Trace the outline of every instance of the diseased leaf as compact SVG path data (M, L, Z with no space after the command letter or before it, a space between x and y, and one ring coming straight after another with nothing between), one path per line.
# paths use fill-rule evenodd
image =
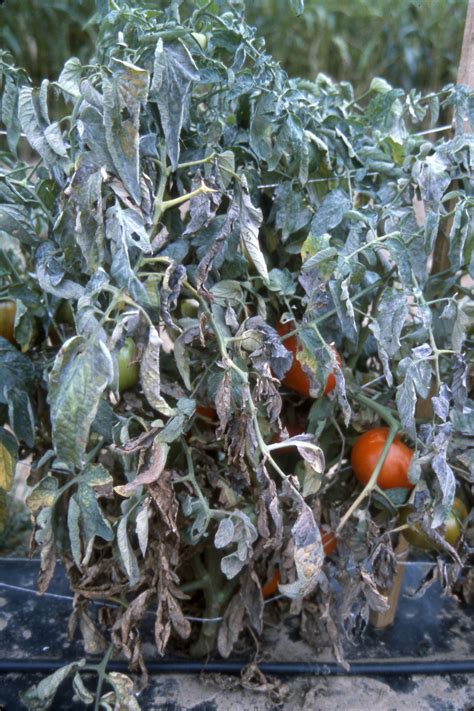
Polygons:
M199 80L199 72L187 48L182 43L164 44L160 37L156 46L154 60L153 75L150 90L150 100L157 102L160 113L160 118L166 141L166 148L173 170L177 166L179 158L179 139L182 127L187 118L189 102L189 92L192 82Z
M53 706L54 699L59 687L63 681L74 674L86 664L86 660L82 659L63 666L52 674L43 679L37 684L24 691L20 694L22 702L30 709L37 711L45 711Z
M109 72L104 72L102 81L104 102L103 106L105 133L108 149L118 175L121 179L136 204L140 204L142 198L139 174L139 120L140 108L147 100L149 81L149 75L148 71L120 59L112 58Z
M127 528L128 520L128 516L123 516L119 523L117 531L117 541L122 562L129 579L130 585L133 587L139 580L140 573L137 559L129 540Z
M113 379L113 362L110 354L102 344L86 343L82 337L74 337L65 343L56 358L50 377L49 399L52 409L52 418L53 440L56 452L61 459L69 464L81 467L83 463L91 426L97 412L102 394L107 386Z
M2 427L0 430L0 488L8 492L11 488L15 472L16 465L18 458L18 446L14 436Z
M252 262L259 273L265 280L268 280L268 272L264 256L260 248L258 237L259 229L262 222L262 212L252 204L245 176L241 176L241 188L238 193L239 207L239 218L241 238Z
M333 229L339 225L343 218L345 213L351 208L351 202L347 196L343 191L336 189L330 193L324 198L311 223L311 232L316 236L321 235Z

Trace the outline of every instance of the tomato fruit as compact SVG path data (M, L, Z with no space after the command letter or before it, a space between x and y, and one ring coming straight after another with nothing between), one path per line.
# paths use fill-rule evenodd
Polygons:
M310 382L299 361L296 356L298 349L298 344L296 336L292 335L284 340L283 344L293 355L292 365L283 378L282 382L285 386L303 396L308 397L310 393ZM336 379L334 373L330 373L327 378L323 394L326 395L333 390L336 385ZM290 322L283 324L279 321L276 326L276 330L280 336L284 336L292 330L292 326ZM342 361L340 356L336 349L334 349L338 366L342 366Z
M321 530L321 537L325 554L327 556L331 556L335 550L337 546L337 539L333 532L329 529L325 528Z
M461 535L462 527L462 521L467 517L468 513L467 509L463 501L456 497L454 500L451 510L443 525L443 536L446 542L453 546L457 544ZM403 535L410 544L425 550L438 550L439 548L436 544L421 528L417 523L409 524L409 528L402 531ZM400 524L404 525L408 523L408 517L414 510L412 506L408 505L401 508L400 513Z
M137 349L135 341L131 337L127 337L117 353L117 362L119 373L119 377L118 386L119 392L132 388L136 385L139 379L140 368L138 363L134 362L136 357Z
M351 452L351 465L355 475L361 485L366 486L375 468L387 440L389 433L389 427L378 427L370 430L361 435L356 441ZM414 452L395 435L377 479L377 484L381 489L398 488L413 488L414 484L408 480L408 472L413 453Z
M207 48L208 40L206 35L202 33L196 32L192 32L191 37L197 42L201 49L201 50L205 50Z
M9 300L7 301L0 301L0 337L4 338L13 344L15 343L14 334L14 327L16 311L16 305L15 301Z
M459 497L455 497L452 506L451 511L460 521L464 521L467 517L469 512L463 500Z
M195 413L205 418L212 420L214 420L216 416L216 410L210 406L198 405L196 407Z
M266 583L262 588L262 595L264 599L266 599L272 596L276 593L278 589L278 585L280 581L280 574L278 569L276 569L272 576Z

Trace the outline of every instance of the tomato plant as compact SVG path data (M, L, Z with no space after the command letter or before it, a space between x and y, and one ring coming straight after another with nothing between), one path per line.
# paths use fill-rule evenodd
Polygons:
M389 434L389 427L379 427L370 430L358 437L351 451L351 465L354 473L361 485L365 486L369 481L383 450ZM408 477L408 472L413 455L413 451L396 436L395 436L377 478L377 484L381 489L398 488L414 488Z
M3 337L11 343L15 343L14 334L14 329L16 310L16 303L10 299L6 301L0 301L0 337Z
M468 290L474 236L468 226L472 200L465 181L472 97L467 88L451 86L424 97L404 93L377 79L360 103L348 83L336 85L323 75L308 83L287 76L266 53L260 39L228 1L182 18L183 3L146 13L125 0L108 13L108 2L96 4L101 27L96 55L84 65L72 57L57 80L32 87L27 76L3 57L1 90L3 131L0 225L8 226L9 240L0 239L0 264L6 292L17 304L16 336L27 346L23 353L4 340L0 345L0 430L16 452L2 459L14 469L15 456L32 456L32 495L29 500L41 562L40 591L45 592L58 559L66 564L81 624L100 581L103 599L119 597L124 604L108 609L107 640L141 665L140 630L152 613L156 646L161 655L173 637L194 656L229 655L240 634L261 628L265 620L256 579L272 560L285 560L285 597L326 604L337 645L364 621L378 591L390 588L394 553L393 520L367 504L388 430L377 426L349 447L359 434L379 423L398 433L379 474L379 487L407 489L385 494L394 507L413 486L406 476L411 461L419 499L434 510L447 509L459 480L468 496L471 403L466 386L472 346L467 329L472 307ZM72 306L73 317L57 341L29 338L31 304L47 332L53 307L63 300ZM300 417L309 423L293 457L280 457L271 435ZM454 139L424 127L435 127L437 106L453 114L460 131ZM431 271L433 248L442 234L449 234L449 263L440 275ZM351 599L350 620L328 590ZM200 50L191 32L207 35L208 45ZM363 489L345 469L349 457ZM424 219L414 210L415 196L425 207ZM310 398L313 384L329 397ZM421 401L427 401L432 411L420 414ZM337 538L340 554L328 560ZM344 354L345 369L330 343ZM50 459L62 468L43 466Z
M119 374L118 387L119 393L132 388L139 382L140 366L136 361L137 349L136 344L132 337L127 337L117 353L117 362Z

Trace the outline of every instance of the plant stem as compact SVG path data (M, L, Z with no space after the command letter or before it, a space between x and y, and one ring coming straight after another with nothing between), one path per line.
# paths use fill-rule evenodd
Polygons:
M215 189L207 187L203 182L200 187L190 192L173 199L161 202L161 214L168 209L181 204L201 194L218 192Z
M111 644L108 649L103 658L101 662L97 665L96 670L98 675L98 679L95 697L94 711L99 711L100 707L100 702L102 689L105 679L107 666L113 651L113 644Z

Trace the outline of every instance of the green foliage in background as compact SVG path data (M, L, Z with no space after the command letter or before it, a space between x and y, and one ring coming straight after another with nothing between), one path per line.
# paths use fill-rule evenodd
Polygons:
M256 25L266 40L268 51L281 62L289 74L314 78L321 70L337 80L349 80L358 91L366 89L374 75L383 76L393 85L409 90L414 87L421 90L435 89L455 79L460 54L467 4L467 0L354 0L307 0L303 15L296 17L287 0L261 0L248 4L248 22Z
M268 51L279 61L290 75L313 78L321 71L338 80L346 80L354 84L356 91L365 91L373 75L384 76L392 85L429 91L454 80L459 59L467 0L363 0L307 0L303 14L297 16L294 2L287 0L249 0L232 3L238 10L245 8L248 22L258 27L259 34L265 38ZM33 79L57 76L67 58L74 55L85 61L91 56L95 43L94 0L78 2L31 0L6 3L0 10L0 46L13 54L16 64L27 69ZM181 5L183 15L190 14L196 3L185 0ZM140 6L164 7L164 0L146 3L142 0ZM222 3L218 0L210 4L210 10L218 12Z

